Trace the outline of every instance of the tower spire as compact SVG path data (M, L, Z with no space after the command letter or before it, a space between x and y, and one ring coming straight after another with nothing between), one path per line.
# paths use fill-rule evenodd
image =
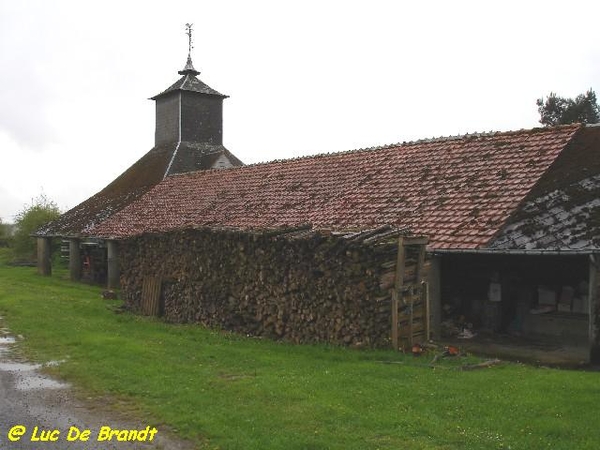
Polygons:
M187 61L185 66L183 70L177 72L182 75L186 75L190 74L196 76L200 74L200 72L196 70L193 66L191 56L191 52L193 48L192 34L193 28L192 30L193 24L187 22L185 26L186 30L186 34L188 37L188 52Z

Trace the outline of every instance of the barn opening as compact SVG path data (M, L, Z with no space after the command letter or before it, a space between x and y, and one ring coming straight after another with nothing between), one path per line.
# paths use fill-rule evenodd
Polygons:
M474 342L491 337L497 339L510 338L514 341L533 342L570 346L587 349L590 334L589 325L590 312L589 307L589 255L583 254L564 255L550 254L445 254L441 260L441 321L440 332L443 339L452 338Z

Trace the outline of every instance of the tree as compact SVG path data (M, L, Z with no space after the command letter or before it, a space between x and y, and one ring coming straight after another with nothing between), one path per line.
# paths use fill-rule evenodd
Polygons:
M37 198L33 199L31 205L24 207L15 217L15 223L16 229L13 240L14 256L20 258L31 260L35 259L36 251L36 244L34 239L30 236L43 225L58 218L61 213L56 203L48 198L42 193Z
M563 124L577 123L594 124L600 122L600 108L597 101L595 92L590 88L585 94L580 94L574 99L560 97L551 92L547 99L539 98L536 102L540 116L540 123L546 126L553 126Z
M9 225L3 223L1 217L0 220L0 248L3 247L8 247L10 243L10 234Z

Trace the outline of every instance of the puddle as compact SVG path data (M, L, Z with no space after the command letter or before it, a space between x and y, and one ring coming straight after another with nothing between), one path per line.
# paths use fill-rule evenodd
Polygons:
M39 364L31 364L15 362L0 362L0 371L9 372L15 374L16 378L15 383L16 390L26 391L38 389L57 389L68 388L69 385L52 379L41 374L37 371L42 366Z
M68 388L70 385L63 383L59 382L50 378L48 378L36 373L31 376L21 377L17 380L15 386L17 390L26 391L38 389L59 389Z
M14 337L10 336L1 336L0 339L0 345L5 345L12 344L16 342L16 340Z
M38 389L56 389L69 388L68 384L62 383L40 374L38 371L43 365L37 364L0 360L0 371L15 374L15 389L22 391L28 391ZM8 346L17 342L13 336L0 336L0 357L8 352ZM48 366L57 366L61 361L52 361L46 364Z
M3 361L5 362L0 362L0 371L4 371L17 373L24 372L33 371L40 368L41 366L37 364L30 364L15 362L9 362Z

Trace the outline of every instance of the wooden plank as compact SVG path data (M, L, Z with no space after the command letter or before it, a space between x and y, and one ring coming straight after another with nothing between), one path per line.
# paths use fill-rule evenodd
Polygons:
M156 317L160 315L160 298L161 286L161 282L159 279L155 279L153 283L152 300L152 316L156 316Z
M142 300L141 298L142 313L146 315L159 317L160 313L160 298L162 283L159 278L152 277L148 277L144 279L142 287Z
M413 337L419 334L421 334L425 335L425 331L424 327L422 323L416 323L418 324L413 324L412 331L412 335ZM400 338L406 338L411 336L411 334L409 330L409 328L401 328L399 334Z
M411 282L411 283L416 282L417 278L416 279L417 271L417 266L416 264L410 265L409 266L407 261L404 267L404 274L403 279L404 283Z
M424 324L424 320L425 314L422 312L417 313L415 312L411 315L403 315L399 317L399 321L398 322L401 327L407 325L411 320L411 316L413 324L422 321Z
M404 291L403 295L403 299L408 303L411 299L413 303L417 307L423 304L421 290L420 288L415 291L413 289L412 293Z

